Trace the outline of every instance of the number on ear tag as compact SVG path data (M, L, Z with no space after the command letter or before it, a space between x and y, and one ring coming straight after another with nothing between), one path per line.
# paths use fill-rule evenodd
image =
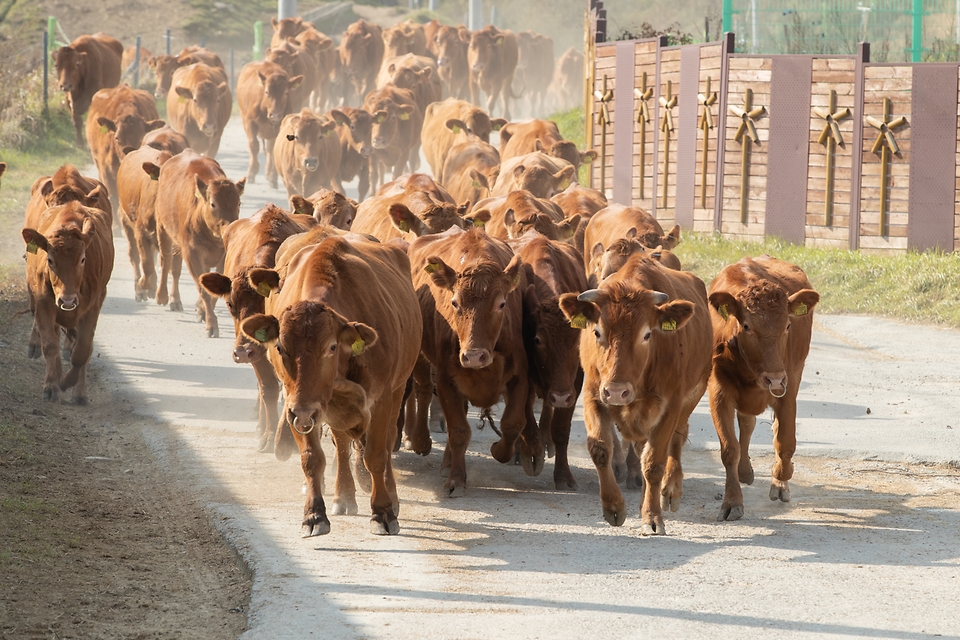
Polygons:
M271 292L271 288L267 282L264 281L259 283L257 287L257 291L261 296L266 298L270 296Z
M799 303L801 304L797 305L794 311L794 315L800 316L805 315L808 311L808 306L803 303Z
M479 228L483 228L485 224L485 222L481 219L474 219L473 222L474 227Z
M663 321L661 325L661 329L666 332L673 331L677 330L677 324L676 320L672 319L671 320Z
M723 304L718 308L718 312L725 321L729 318L729 313L727 309L727 305Z
M31 241L27 246L27 251L32 254L37 254L38 252L38 246L35 242Z
M427 273L432 274L439 270L439 265L434 263L427 263L424 268Z
M263 329L256 330L254 335L255 339L261 342L266 342L266 331L267 330Z
M401 220L398 224L398 228L403 232L409 232L410 228L407 222L403 220Z
M359 356L364 352L365 346L365 341L361 338L358 337L352 344L351 347L354 356Z
M570 319L570 324L572 328L579 329L585 329L587 325L587 319L582 313L578 313Z

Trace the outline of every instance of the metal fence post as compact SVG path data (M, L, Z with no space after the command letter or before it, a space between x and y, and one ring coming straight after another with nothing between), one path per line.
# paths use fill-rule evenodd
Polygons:
M232 92L235 92L235 51L232 47L230 50L230 88Z
M261 60L263 55L263 48L262 44L263 40L263 25L262 21L256 21L253 26L254 28L254 43L252 51L253 59L255 61Z
M136 39L135 51L134 72L134 80L133 84L134 88L139 87L139 72L141 57L141 36L137 34Z
M297 0L278 0L278 20L295 17L298 15L297 6Z
M165 35L166 55L171 55L171 29L167 27Z
M923 42L923 25L924 5L923 0L913 0L912 7L912 32L911 55L911 62L922 62Z
M43 113L45 117L48 113L48 87L49 59L50 55L49 50L49 34L46 32L43 33L43 48L44 54L43 77Z
M732 0L723 0L722 13L722 24L721 33L732 32L732 26L733 4Z
M52 16L49 16L47 26L47 44L46 48L48 55L55 46L56 38L56 18Z

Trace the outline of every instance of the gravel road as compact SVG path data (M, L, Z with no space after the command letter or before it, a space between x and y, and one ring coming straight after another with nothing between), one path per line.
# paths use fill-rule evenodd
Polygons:
M217 306L223 337L209 340L194 319L191 281L184 270L185 313L133 301L132 275L123 238L117 240L117 263L96 337L105 382L125 391L139 413L170 423L173 437L147 432L159 460L187 490L195 493L255 577L246 638L553 638L611 637L712 638L779 637L960 638L960 501L960 333L863 317L818 315L799 400L797 470L789 505L767 500L772 451L771 416L760 419L754 441L755 485L744 490L746 515L738 522L716 523L724 477L706 402L695 411L684 459L686 478L680 511L666 516L667 538L642 538L639 532L639 493L627 494L632 513L622 528L611 528L602 519L596 474L586 453L582 413L577 415L571 446L571 466L581 486L577 494L554 491L550 459L541 477L528 478L519 467L499 465L488 453L491 430L475 431L468 458L468 495L459 499L438 498L442 433L428 458L401 450L395 457L401 503L399 537L370 536L367 501L359 496L361 516L334 516L329 536L300 539L302 475L296 457L284 463L255 451L255 378L251 367L231 362L232 322L223 304ZM247 161L245 139L238 119L230 122L218 158L231 178L244 176ZM261 181L245 190L243 215L248 216L267 201L286 203L285 192L270 189Z

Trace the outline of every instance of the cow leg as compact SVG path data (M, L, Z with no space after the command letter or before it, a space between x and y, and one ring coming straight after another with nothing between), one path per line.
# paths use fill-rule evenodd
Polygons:
M542 443L543 441L546 453L546 457L551 458L555 457L555 445L552 435L552 423L555 412L553 407L549 405L545 399L543 399L541 412L539 422L539 427Z
M790 501L790 493L788 482L793 476L794 467L792 461L796 448L796 399L799 383L795 386L790 383L786 396L780 400L775 410L775 419L773 425L773 433L775 460L772 472L772 481L769 496L771 500Z
M149 231L142 228L138 225L135 229L134 235L138 250L142 272L141 279L137 286L143 300L150 298L155 297L157 286L157 276L155 264L155 253L157 249L151 239L151 235Z
M179 284L183 262L183 257L182 252L173 255L171 261L171 277L172 281L171 288L171 292L170 309L174 311L183 311L182 301L179 288Z
M92 309L79 321L76 333L76 340L72 350L70 359L71 368L59 382L60 390L65 391L73 386L73 404L86 405L89 401L86 391L86 369L93 350L93 339L99 315L99 309Z
M428 426L428 414L430 405L433 398L433 383L430 364L421 356L418 360L412 375L414 383L411 397L408 402L408 413L405 421L406 433L406 438L410 448L417 454L425 456L430 453L432 446L432 440Z
M740 447L741 451L738 469L739 481L744 484L751 485L755 478L754 470L749 455L749 447L752 436L754 432L756 421L756 416L750 416L737 411L737 417L740 434Z
M274 155L275 142L276 138L264 138L264 146L266 170L266 178L269 185L274 189L278 189L278 172L276 166Z
M406 380L403 398L400 410L397 417L396 427L397 431L393 447L393 453L398 452L403 445L407 412L411 415L414 420L416 415L415 404L415 397L413 394L414 381L412 375Z
M31 330L31 334L28 343L28 350L27 354L30 359L38 359L42 354L42 344L39 332L38 331L36 319L35 320Z
M724 497L718 517L718 521L741 519L744 511L742 490L740 486L738 470L740 459L740 446L736 437L734 425L735 407L733 401L725 396L717 384L711 379L709 392L710 396L711 413L720 444L721 458L726 474Z
M611 417L594 393L588 391L584 399L584 415L587 434L587 448L597 470L600 484L600 498L604 518L611 526L621 526L626 518L626 506L613 471L613 443L615 438L614 423ZM600 385L588 383L588 389L597 390Z
M682 449L688 438L689 424L685 419L676 429L669 444L666 466L660 498L661 510L675 512L679 509L683 489L683 474L681 460Z
M438 396L442 407L448 430L447 442L442 469L447 468L448 472L444 487L449 497L460 497L464 495L466 487L465 453L471 437L471 429L467 419L465 408L465 398L455 386L449 375L444 372L438 371L436 382Z
M279 382L272 366L266 357L262 357L252 364L257 378L258 384L260 411L260 419L257 429L257 433L260 437L258 445L258 452L270 453L274 451L275 428L279 419L277 410L279 395Z
M399 524L397 518L396 487L390 458L392 454L392 444L397 415L399 411L404 388L400 387L376 401L371 411L370 426L366 434L366 442L363 460L372 480L371 503L372 516L371 521L371 533L378 535L393 535L399 533Z
M39 337L43 355L45 360L46 370L42 391L42 397L44 401L57 401L59 396L59 384L62 374L62 364L60 352L60 332L55 323L56 312L52 300L38 301L35 317L35 328Z
M370 174L372 162L372 159L368 158L362 161L358 182L358 197L359 201L363 201L370 190Z
M353 444L353 439L344 432L331 429L331 435L335 446L336 456L336 478L334 488L334 500L329 512L334 515L355 515L359 512L356 500L356 489L350 463L351 451Z
M550 426L550 432L556 455L554 471L555 489L560 490L578 490L578 485L569 466L568 457L568 450L572 420L575 407L553 409Z
M244 120L244 127L248 142L248 150L250 157L246 176L248 184L254 184L256 177L260 170L259 155L259 149L260 147L258 135L258 125L254 122ZM267 153L267 163L270 157Z
M198 321L205 321L206 334L210 338L219 338L219 332L218 321L214 311L218 296L213 296L200 285L200 277L205 271L204 265L200 261L199 257L192 253L186 256L188 270L195 281L200 297L197 304L197 317ZM217 271L222 272L222 267Z
M501 419L501 439L491 446L491 455L502 464L513 461L516 441L520 438L520 460L524 470L529 476L537 476L542 471L544 463L544 451L535 417L532 410L532 397L528 395L529 381L525 375L517 375L506 384L504 413Z
M513 74L510 74L505 80L502 85L502 94L504 110L504 118L509 121L510 117L510 113L509 98L510 100L513 84ZM531 116L535 117L539 114L532 113Z
M612 471L617 482L621 482L628 478L628 466L629 446L625 449L616 430L612 431L612 458L611 462L612 466Z
M306 489L306 497L301 532L303 538L329 534L330 530L330 525L322 495L323 479L326 463L325 457L320 442L321 430L317 424L304 434L292 426L292 421L288 421L300 452L301 464L305 479Z
M171 271L173 259L172 240L159 223L157 231L161 274L156 295L156 301L158 305L165 306L169 300L168 287L168 276Z
M665 529L661 506L661 488L666 469L666 463L675 425L675 419L668 415L663 417L660 423L652 431L640 455L645 484L642 504L640 512L642 522L641 529L641 535L665 535Z
M71 98L70 104L73 121L75 128L77 146L81 149L85 149L86 145L84 135L84 131L83 112L79 112Z
M141 301L146 300L146 296L141 292L140 283L142 279L141 266L141 260L136 239L136 233L132 223L128 220L124 211L118 211L117 216L120 220L123 231L128 243L128 256L134 271L135 301Z
M642 445L635 445L624 439L623 442L625 446L624 467L624 471L626 488L630 490L643 490L644 485L642 467L641 461L637 451L642 449Z

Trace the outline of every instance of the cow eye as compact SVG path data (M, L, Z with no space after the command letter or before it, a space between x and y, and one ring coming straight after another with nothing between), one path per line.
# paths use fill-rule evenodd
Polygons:
M80 262L81 265L85 264L85 256L82 256ZM788 327L789 329L789 326Z
M598 341L601 339L601 334L598 328L595 328L593 332L595 336Z
M276 349L281 358L285 358L286 356L285 352L279 343L276 344Z
M748 326L745 322L742 326L743 330L748 332L750 331L749 324Z
M334 353L337 349L337 344L335 343L330 345L329 350L330 353Z
M505 300L499 303L498 308L499 309L501 310L505 308Z
M540 346L542 345L542 340L539 335L538 335L534 337L534 341L535 345Z
M791 327L791 325L793 323L789 323L788 321L787 329L786 327L787 331L789 331Z
M53 267L53 258L48 256L47 260L48 266Z
M648 331L644 336L643 339L644 342L648 341L651 337L651 332Z

